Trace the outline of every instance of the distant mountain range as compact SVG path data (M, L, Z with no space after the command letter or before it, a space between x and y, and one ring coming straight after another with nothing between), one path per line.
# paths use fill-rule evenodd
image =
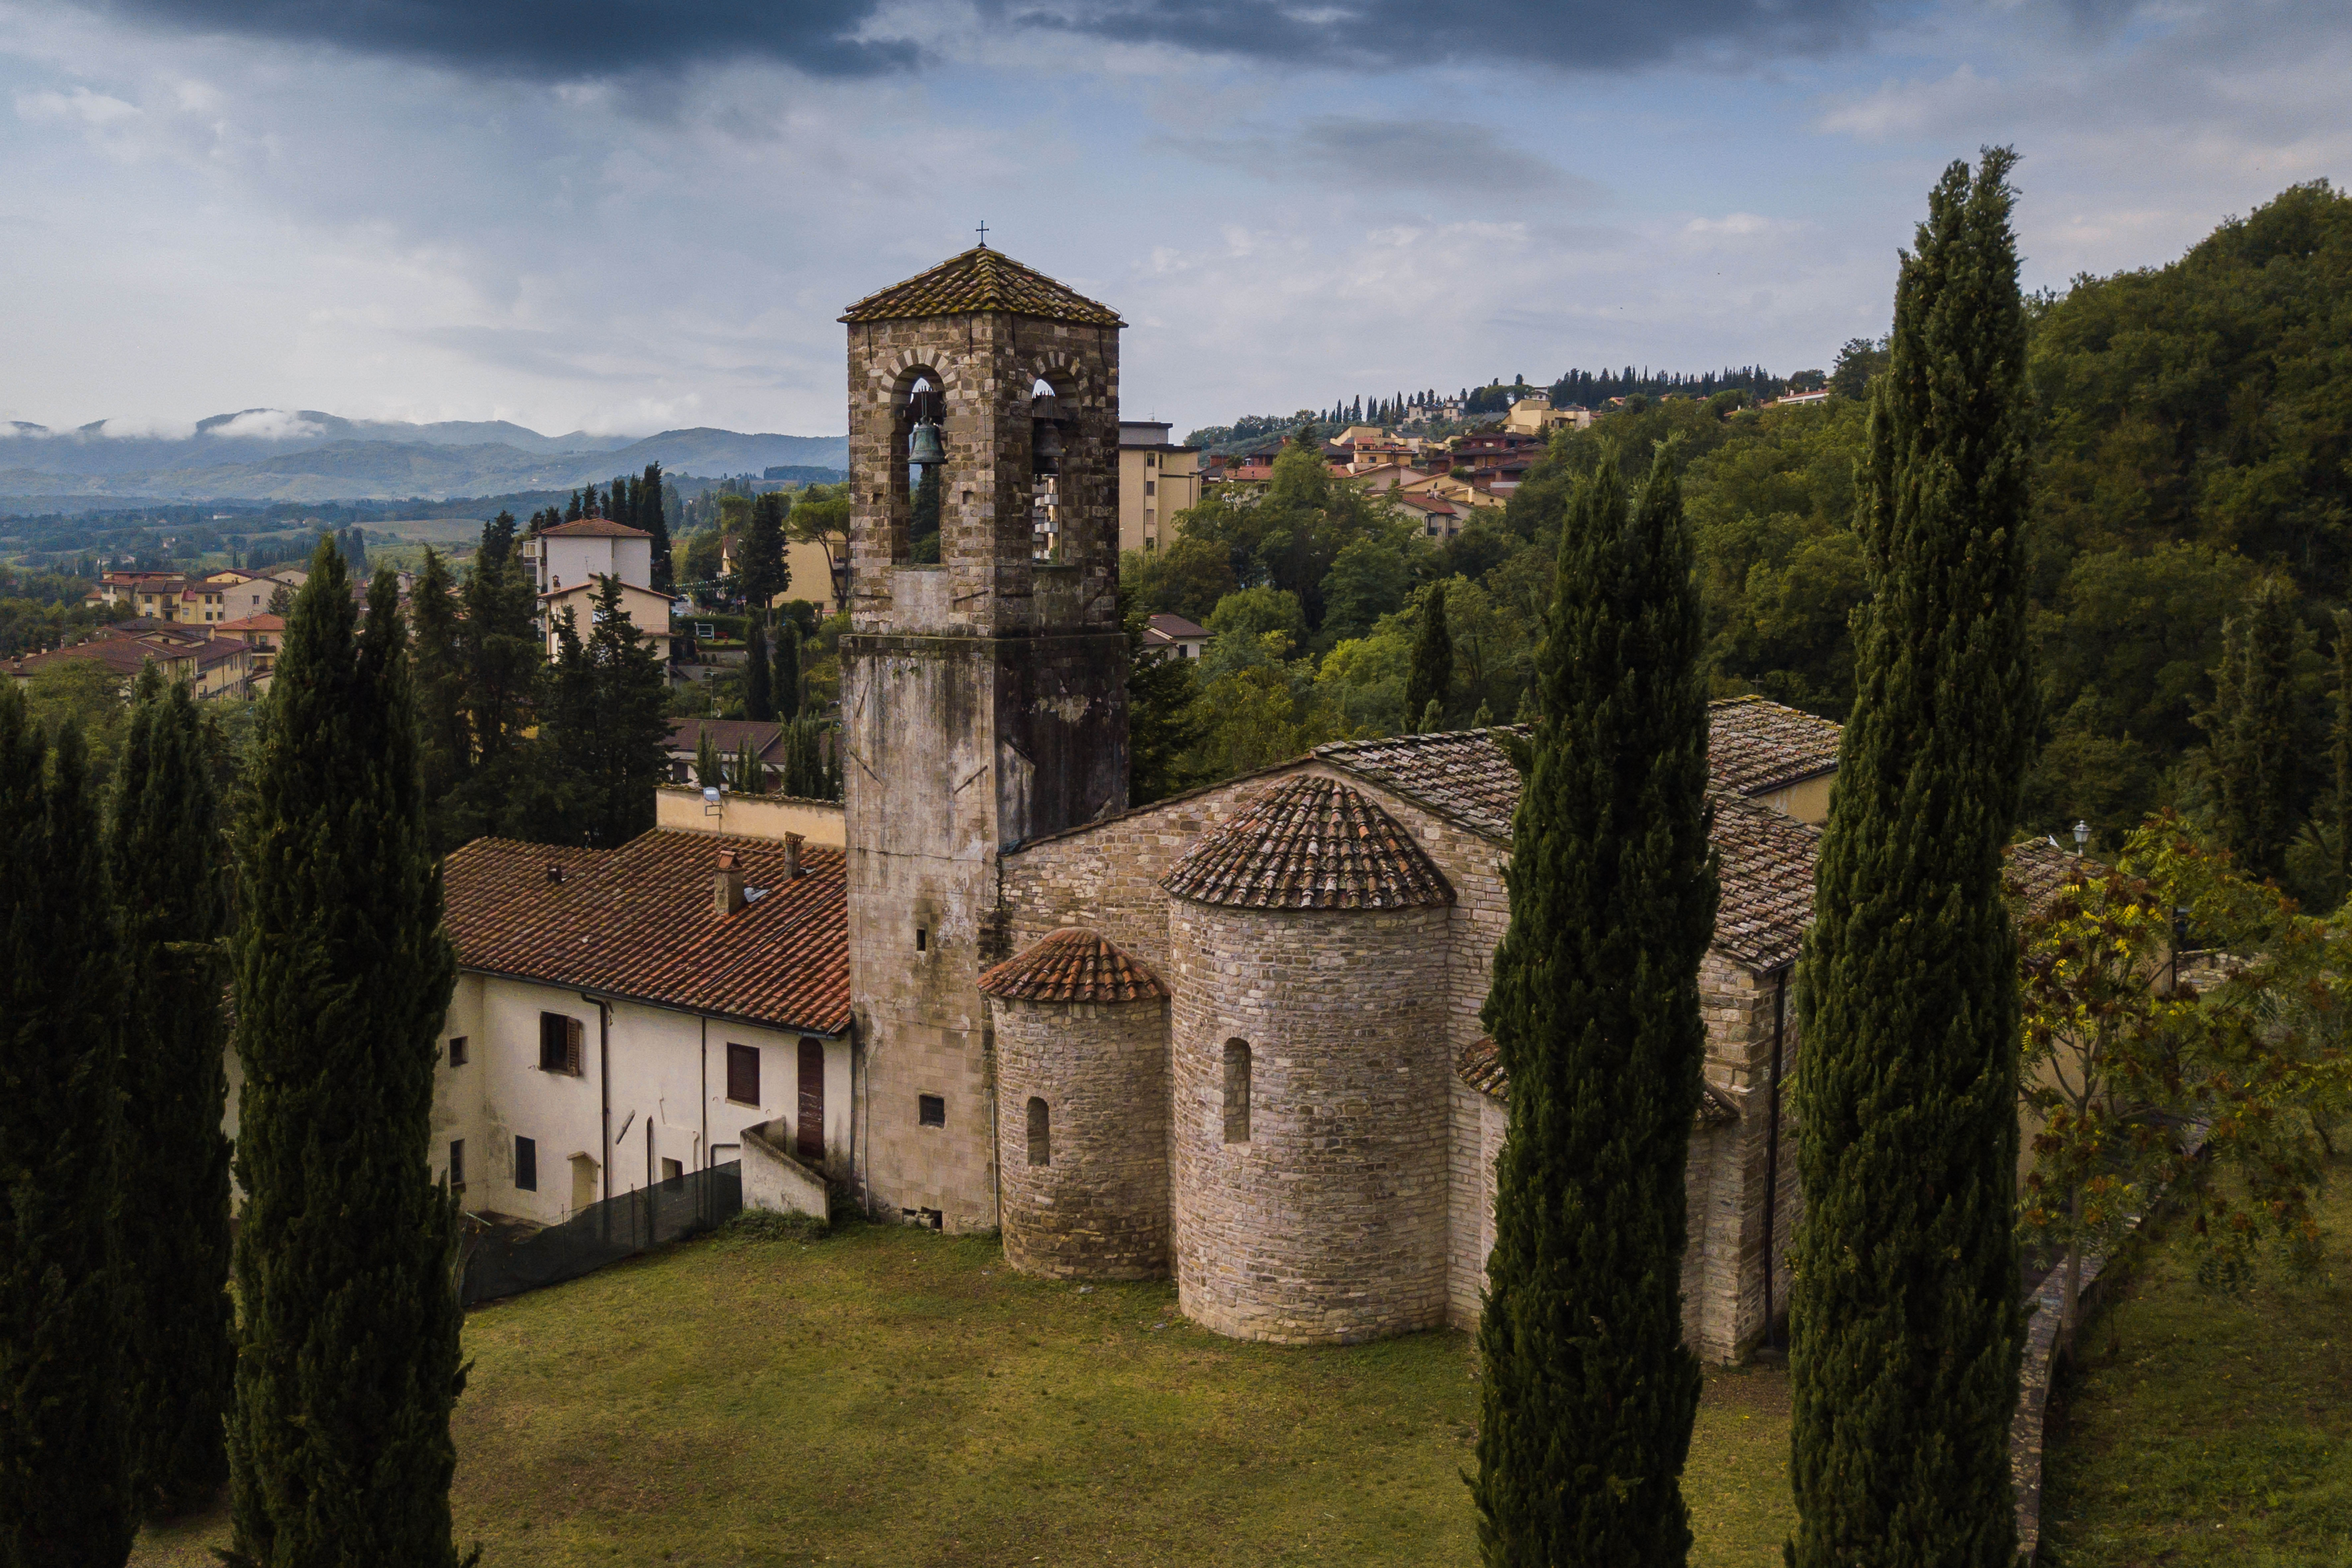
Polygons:
M87 500L321 501L412 498L440 500L600 483L657 461L672 475L718 477L775 466L842 469L846 466L846 437L747 434L706 427L672 430L646 437L574 433L551 437L506 421L417 424L350 420L320 412L250 409L201 420L190 435L110 434L105 420L65 433L20 421L0 426L0 499L39 496L47 506Z

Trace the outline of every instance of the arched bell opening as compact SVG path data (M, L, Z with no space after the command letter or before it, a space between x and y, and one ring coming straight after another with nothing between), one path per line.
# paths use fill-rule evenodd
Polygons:
M942 378L930 368L917 366L904 372L894 416L893 449L897 458L889 466L893 563L938 563L941 559L941 523L946 486L945 405Z
M1030 399L1030 458L1033 560L1040 563L1058 563L1065 560L1065 526L1066 515L1062 480L1066 418L1060 408L1059 395L1050 382L1041 377L1033 384Z

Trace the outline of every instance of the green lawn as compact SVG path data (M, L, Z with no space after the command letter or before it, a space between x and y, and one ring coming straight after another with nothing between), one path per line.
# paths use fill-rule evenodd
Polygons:
M466 1341L476 1368L455 1422L460 1458L454 1500L459 1542L481 1542L487 1568L518 1564L1467 1563L1475 1558L1473 1513L1459 1472L1471 1463L1475 1391L1469 1340L1451 1331L1326 1352L1239 1344L1185 1325L1168 1283L1081 1288L1013 1275L992 1241L858 1226L816 1244L723 1237L694 1243L472 1314ZM1752 1369L1710 1375L1687 1477L1702 1565L1774 1563L1791 1519L1784 1476L1789 1419L1785 1374ZM218 1517L149 1536L133 1563L205 1563L226 1529Z
M2106 1316L2091 1323L2048 1437L2044 1561L2072 1568L2157 1564L2271 1568L2352 1563L2352 1165L2338 1163L2322 1216L2326 1256L2317 1277L2299 1282L2271 1272L2241 1299L2220 1297L2197 1286L2171 1237L2159 1237Z

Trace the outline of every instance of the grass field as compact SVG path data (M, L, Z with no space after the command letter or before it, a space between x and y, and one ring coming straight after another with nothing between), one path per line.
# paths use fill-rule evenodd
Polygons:
M579 1564L1464 1564L1474 1558L1474 1518L1459 1472L1471 1463L1475 1396L1470 1341L1454 1331L1323 1352L1242 1344L1187 1326L1166 1283L1079 1288L1012 1275L992 1241L858 1226L816 1244L720 1236L473 1313L465 1347L477 1364L455 1424L460 1459L453 1500L459 1542L481 1542L486 1566ZM1774 1563L1791 1519L1785 1478L1789 1415L1785 1374L1759 1368L1710 1374L1686 1480L1698 1542L1693 1563L1714 1568ZM134 1564L205 1564L226 1526L215 1516L144 1539Z
M2241 1298L2219 1297L2197 1285L2172 1236L2157 1237L2120 1298L2085 1331L2082 1361L2064 1385L2046 1449L2045 1562L2074 1568L2217 1564L2257 1568L2352 1563L2352 1163L2338 1163L2325 1206L2326 1258L2317 1277L2299 1281L2271 1273Z

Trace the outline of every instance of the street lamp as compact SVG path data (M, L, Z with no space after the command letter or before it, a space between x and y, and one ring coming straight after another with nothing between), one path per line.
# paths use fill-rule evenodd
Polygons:
M2090 825L2085 820L2078 819L2073 829L2078 858L2084 853L2091 832Z

